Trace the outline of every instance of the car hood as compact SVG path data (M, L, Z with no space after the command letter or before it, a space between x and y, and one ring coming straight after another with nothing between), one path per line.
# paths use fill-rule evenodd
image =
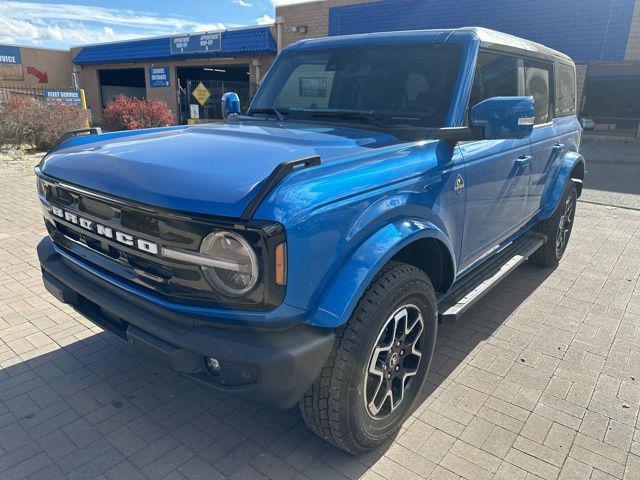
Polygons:
M122 133L117 132L68 142L68 146L55 150L46 156L41 165L44 174L66 182L132 201L174 210L231 217L239 217L256 193L261 182L282 162L319 155L323 163L397 142L395 137L362 129L304 124L277 124L272 125L250 124L203 125Z

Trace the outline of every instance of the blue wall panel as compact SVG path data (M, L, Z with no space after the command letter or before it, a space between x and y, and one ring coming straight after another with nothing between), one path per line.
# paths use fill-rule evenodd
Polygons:
M498 30L538 42L568 54L576 61L583 62L598 60L622 60L624 57L635 0L407 0L384 0L377 2L329 8L329 35L338 35L384 31L437 28L451 28L467 26L479 26Z

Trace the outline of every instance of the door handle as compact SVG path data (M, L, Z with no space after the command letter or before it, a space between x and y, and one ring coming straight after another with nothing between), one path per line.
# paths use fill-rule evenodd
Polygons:
M563 149L566 146L562 143L558 142L556 142L553 148L557 150Z
M516 160L516 165L523 167L529 165L531 162L533 157L530 155L520 155Z

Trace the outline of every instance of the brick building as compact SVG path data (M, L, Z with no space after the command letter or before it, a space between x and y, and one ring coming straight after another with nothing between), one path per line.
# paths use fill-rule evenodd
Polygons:
M385 31L471 26L480 26L505 32L541 43L569 55L576 61L578 69L578 97L586 128L626 135L638 135L640 114L640 0L432 0L328 0L280 7L276 9L277 18L283 22L283 41L285 45L305 38Z
M181 35L76 47L69 52L35 53L23 48L23 63L30 60L34 68L51 73L49 79L66 85L73 68L87 94L87 101L95 120L99 122L102 107L117 93L165 100L180 122L215 118L220 115L218 98L223 91L237 90L245 107L280 48L300 39L380 31L478 26L494 29L539 42L570 55L578 65L578 96L585 127L617 134L637 135L640 115L640 0L325 0L277 7L275 25L254 27L203 34ZM211 95L201 106L192 93L202 83ZM213 36L216 41L205 49L175 48L185 41L206 44ZM35 80L26 74L24 82ZM13 71L10 65L4 68Z
M224 91L237 91L246 106L253 95L263 73L271 64L276 55L275 26L245 28L200 34L168 36L129 41L84 46L72 49L71 54L74 69L78 74L80 86L85 89L88 105L92 112L94 120L98 119L102 108L118 93L141 98L156 98L167 102L180 123L217 118L221 116L219 99ZM199 100L193 95L196 89L206 93Z
M4 58L7 62L0 62L0 83L19 87L38 86L71 86L71 72L70 51L14 46L0 46L0 58Z

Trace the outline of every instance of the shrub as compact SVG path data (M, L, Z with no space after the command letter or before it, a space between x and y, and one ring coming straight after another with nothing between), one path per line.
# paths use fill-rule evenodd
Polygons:
M129 97L119 94L109 103L103 111L102 120L104 126L110 130L131 130L135 129L170 126L174 124L174 118L167 103L156 99L141 99Z
M9 144L18 146L26 145L42 151L52 147L61 136L68 131L86 128L89 124L89 113L84 109L74 106L62 104L55 104L49 107L43 102L30 97L16 96L0 105L0 144Z

